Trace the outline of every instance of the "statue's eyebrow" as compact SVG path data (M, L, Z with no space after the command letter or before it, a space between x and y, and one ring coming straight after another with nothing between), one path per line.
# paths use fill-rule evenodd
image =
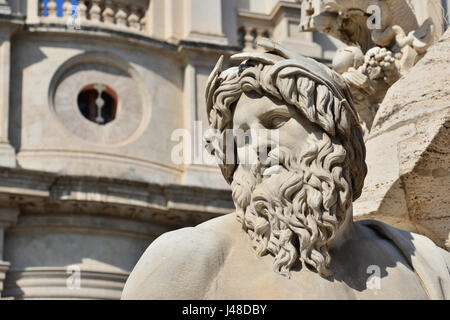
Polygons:
M286 104L273 104L265 110L262 114L265 114L275 112L280 112L280 111L290 115L289 108Z
M265 118L269 115L273 114L277 114L281 116L283 116L290 117L290 113L289 108L285 105L273 105L267 110L266 110L257 117L260 119Z

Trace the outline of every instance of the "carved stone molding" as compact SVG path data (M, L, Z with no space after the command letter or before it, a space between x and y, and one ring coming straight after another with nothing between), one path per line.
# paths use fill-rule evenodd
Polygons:
M15 299L31 299L35 298L42 299L99 299L116 300L120 298L121 292L128 276L128 272L92 270L75 266L70 266L66 267L32 267L21 270L8 271L8 277L4 286L4 293L5 297L12 297ZM77 272L75 275L78 279L74 278L73 269ZM0 278L1 276L1 263L0 265Z

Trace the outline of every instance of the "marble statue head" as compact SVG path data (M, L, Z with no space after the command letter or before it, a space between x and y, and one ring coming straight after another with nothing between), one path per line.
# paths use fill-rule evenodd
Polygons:
M304 265L324 276L330 276L328 245L345 219L351 214L352 202L360 196L367 169L365 162L365 148L363 137L348 89L338 74L313 60L300 56L287 58L275 50L271 52L240 53L232 57L239 65L222 71L222 57L212 72L207 86L206 95L210 126L221 134L217 143L210 137L206 137L207 146L220 160L219 165L225 178L231 185L238 220L251 239L257 255L271 254L274 258L274 270L287 277L295 265ZM234 134L232 160L226 151L230 144L229 135L237 130L252 132L249 139L240 139ZM243 161L243 155L257 154L257 161L250 163Z

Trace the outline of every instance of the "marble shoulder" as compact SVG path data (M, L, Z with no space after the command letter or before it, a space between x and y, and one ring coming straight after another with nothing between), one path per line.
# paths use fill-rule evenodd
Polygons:
M147 248L130 275L123 290L122 299L202 299L210 284L217 274L226 258L229 246L229 240L226 234L222 232L217 232L211 227L211 223L206 223L195 227L185 228L163 234L159 237Z

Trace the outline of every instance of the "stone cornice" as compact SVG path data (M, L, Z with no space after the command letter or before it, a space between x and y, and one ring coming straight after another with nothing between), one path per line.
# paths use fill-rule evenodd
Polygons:
M71 35L76 35L82 33L84 37L85 35L97 37L108 38L114 37L120 40L137 43L142 45L164 50L176 52L178 46L175 44L151 37L135 32L128 32L124 30L115 29L102 27L103 26L85 25L81 25L79 30L70 30L65 24L55 23L41 23L37 24L24 24L22 30L27 32L40 33L46 32L47 33L55 33Z
M9 39L11 35L12 34L17 31L24 22L25 17L24 17L20 15L11 15L1 14L0 12L0 38L6 39L5 38Z
M170 42L159 39L135 32L129 32L122 30L100 27L102 26L82 25L80 30L70 30L65 24L53 23L40 23L38 24L23 24L19 31L35 34L56 34L66 36L78 36L81 32L83 37L90 37L104 39L111 41L111 38L115 38L115 40L127 43L132 43L143 48L148 48L161 51L165 54L173 55L179 58L187 55L189 52L198 53L229 56L242 50L237 46L222 45L200 41L184 40L180 40L176 42Z
M238 47L221 45L209 43L200 42L185 40L180 40L178 44L178 53L182 61L186 64L190 62L195 61L195 65L204 65L205 67L209 67L215 64L219 56L222 55L229 57L232 55L241 51L241 48Z
M220 190L182 185L162 185L109 178L58 175L54 173L19 169L0 168L0 206L19 208L21 213L61 213L78 212L88 214L98 214L150 222L175 228L188 225L195 225L214 217L231 212L234 208L229 190Z
M180 40L178 43L178 51L182 51L183 49L190 50L201 51L205 51L223 54L227 55L231 55L240 51L242 49L236 46L222 45L215 44L211 43L194 41L188 40Z
M22 15L14 13L10 14L8 14L0 13L0 23L5 23L5 22L13 24L23 24L25 20L26 17Z

